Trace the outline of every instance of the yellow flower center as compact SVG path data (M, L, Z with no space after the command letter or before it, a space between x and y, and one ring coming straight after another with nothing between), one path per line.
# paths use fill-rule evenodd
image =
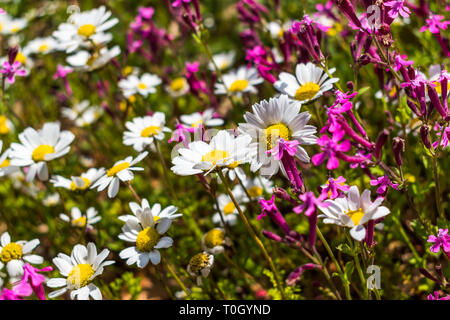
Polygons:
M236 207L235 206L233 202L232 201L230 202L224 206L223 211L225 215L228 215L233 213Z
M11 33L15 33L19 31L20 30L19 27L14 27L12 28L11 29Z
M229 157L230 155L228 152L221 150L214 149L214 150L202 156L202 162L210 162L214 166L219 162Z
M272 143L277 143L275 142L279 139L277 138L282 138L288 142L291 138L291 130L285 125L281 123L280 123L269 126L266 130L265 128L264 136L266 137L267 146L267 150L271 150L272 148Z
M40 145L33 151L32 155L32 159L35 161L45 161L45 157L47 154L51 154L55 152L53 146L47 145Z
M225 62L222 63L219 67L219 69L223 70L227 68L229 64L229 63L225 61Z
M128 97L128 101L131 103L135 103L136 102L136 98L133 94L132 96Z
M355 226L358 225L361 219L364 215L364 213L361 208L360 209L352 211L353 210L350 210L347 212L346 213L352 220Z
M22 245L12 242L3 247L3 248L0 254L0 259L3 263L7 263L11 261L12 260L16 260L22 258L23 253L22 250Z
M138 86L139 89L145 90L147 87L144 83L139 83Z
M81 26L80 26L77 33L82 36L87 37L89 37L95 33L96 29L95 25L91 24L85 24Z
M10 161L9 159L5 159L0 165L0 168L4 168L9 166L10 165Z
M173 80L170 85L171 90L177 92L177 91L181 91L184 87L185 82L184 78L182 78L181 77Z
M25 64L27 60L26 56L23 53L19 52L18 52L16 56L15 61L18 61L22 64L20 65L25 65Z
M160 234L153 228L148 227L141 231L140 231L137 237L136 242L136 246L138 250L139 251L144 252L148 252L152 251L154 247L158 242L160 238Z
M259 197L263 195L263 189L261 187L257 186L253 186L249 188L247 188L247 190L248 194L252 197Z
M125 76L126 76L132 73L133 69L131 66L127 66L122 70L122 74Z
M196 128L200 126L204 122L203 119L201 119L197 121L192 124L191 127Z
M278 37L281 38L282 38L284 34L284 30L281 28L277 34Z
M313 98L319 92L320 88L318 84L310 82L306 82L305 84L301 85L299 89L296 91L295 95L295 99L299 100L300 101L309 100Z
M240 165L241 161L236 161L232 163L227 166L228 168L233 169L234 169Z
M81 190L86 190L89 186L91 182L90 181L90 180L84 177L78 177L82 179L84 183L83 186L79 187L78 187L73 180L71 183L70 188L72 191Z
M72 220L72 225L79 227L84 227L86 226L87 218L84 216L81 217L77 219Z
M198 274L209 265L209 255L205 253L199 253L192 257L189 262L190 269L193 273Z
M160 217L158 216L154 216L154 222L157 223L160 219Z
M0 115L0 134L4 134L2 135L9 133L10 130L7 124L7 120L8 120L6 116L2 115Z
M338 23L335 23L327 32L327 34L331 36L335 36L343 30L343 28L342 24Z
M396 86L393 86L391 90L390 90L388 94L390 98L391 96L391 98L395 97L396 93L397 93L397 89Z
M222 245L224 241L225 235L225 233L220 229L215 228L217 229L210 230L206 235L204 239L204 244L205 242L206 247L211 248Z
M442 90L441 83L439 81L436 81L432 82L436 85L435 88L435 89L440 96L442 94Z
M73 267L68 276L67 279L68 284L72 286L77 289L78 289L85 286L89 284L91 277L95 274L94 270L90 264L79 264L74 267Z
M43 52L48 50L49 49L49 45L45 44L43 44L39 46L38 51Z
M229 88L229 91L232 92L240 92L244 90L248 87L249 83L247 80L237 80L233 82Z
M122 163L116 165L111 168L107 171L107 176L110 177L116 175L117 173L130 167L130 163L126 162L122 162Z
M155 135L160 132L161 128L158 126L150 126L148 127L147 127L141 131L141 137L149 137Z

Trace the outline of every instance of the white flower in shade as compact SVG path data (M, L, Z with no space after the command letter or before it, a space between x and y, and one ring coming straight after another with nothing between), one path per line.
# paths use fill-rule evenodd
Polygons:
M47 54L54 51L58 50L58 44L56 40L54 38L50 37L43 37L41 38L36 38L27 43L27 44L24 48L24 52L26 52L29 54Z
M316 143L317 138L314 134L316 133L316 127L307 124L311 117L308 111L300 113L301 103L294 100L290 100L285 94L268 101L264 100L252 106L253 113L247 112L244 116L246 123L239 123L239 130L251 136L254 142L253 146L255 150L251 168L252 172L258 170L263 166L264 170L264 175L270 176L277 173L281 162L275 161L273 157L266 154L266 151L273 149L277 145L279 137L287 141L296 140L300 143L297 147L297 152L295 156L304 162L308 163L311 159L301 145L310 145Z
M340 80L337 78L329 78L326 72L309 61L306 65L302 63L296 66L295 75L284 72L280 73L279 80L274 83L274 88L283 94L287 94L292 98L297 100L303 103L307 103L316 99L323 95L323 93L332 89L335 82ZM329 70L330 75L335 72L335 68Z
M13 279L20 278L23 274L23 267L25 263L38 264L43 263L43 257L30 253L39 245L40 241L38 239L34 239L30 241L26 241L22 240L21 241L11 242L11 238L8 232L4 232L0 238L0 271L6 264L6 269L10 277L15 278Z
M97 188L98 192L102 191L108 187L108 197L112 198L116 196L118 192L120 184L120 181L125 182L131 181L134 177L133 171L143 171L144 169L140 167L134 167L134 165L141 161L141 160L147 156L148 152L147 151L140 154L134 159L130 156L123 160L117 162L100 178L91 186L91 189Z
M165 86L166 91L173 97L179 97L184 95L188 93L190 89L190 87L185 77L180 77L173 79L169 84Z
M208 253L208 252L204 251L195 255L191 258L187 267L187 271L191 276L196 277L197 285L201 285L202 281L201 277L207 278L214 263L214 255Z
M123 215L118 218L126 223L130 219L137 221L137 217L141 217L144 215L144 211L149 211L154 219L155 223L159 223L160 219L166 218L172 220L173 220L182 216L182 214L177 212L178 208L172 205L165 208L161 211L161 206L159 203L155 203L151 208L147 199L143 199L141 205L137 204L139 203L131 202L129 204L130 208L134 215Z
M0 139L0 177L13 173L19 170L17 166L12 166L8 157L10 151L9 149L5 150L2 155L3 140L2 142Z
M60 197L59 193L55 192L48 195L42 200L42 202L46 207L50 207L58 205L60 202Z
M366 235L364 224L371 220L377 220L389 214L390 210L384 206L380 206L384 199L385 198L379 197L373 202L371 201L370 190L365 189L360 197L358 186L351 186L346 197L337 198L334 200L327 200L324 202L330 204L326 207L318 207L324 214L318 216L324 218L322 222L326 223L335 224L351 228L350 233L355 240L360 241L364 239Z
M15 130L13 123L5 116L3 115L0 115L0 135L5 135Z
M156 86L160 85L163 81L156 75L145 73L140 77L135 75L131 75L124 79L120 80L118 84L119 88L123 91L124 96L127 98L137 93L145 97L150 93L156 93Z
M238 211L235 205L231 199L228 194L219 194L217 200L219 208L218 209L215 203L214 207L216 211L212 218L213 223L223 225L221 215L218 211L222 212L222 216L225 221L225 223L232 226L236 224L238 216ZM232 191L233 195L238 203L240 205L245 202L245 194L240 186L235 186Z
M111 12L106 10L104 6L101 7L86 11L74 13L68 18L68 22L58 26L58 30L53 32L53 36L64 49L69 53L75 51L79 46L90 47L93 41L95 46L109 42L112 38L110 34L103 33L117 24L119 20L117 18L109 19L111 16Z
M90 187L94 183L102 176L106 173L104 168L97 169L95 168L90 168L87 172L83 173L79 176L72 176L71 179L68 179L58 175L52 177L50 181L56 187L61 187L69 190L76 191L83 191Z
M170 169L176 174L184 176L202 173L207 174L217 168L234 168L241 164L248 162L249 152L250 152L249 145L251 141L251 137L247 135L240 135L237 137L225 130L220 130L211 140L209 144L203 141L196 141L189 143L188 148L180 148L178 151L180 155L174 158L171 162L175 165Z
M129 247L121 251L119 255L122 259L127 259L126 263L129 265L136 263L139 268L143 268L150 262L155 265L160 264L161 256L158 249L168 248L172 246L173 242L172 238L163 235L169 228L172 222L172 218L164 217L161 212L159 216L154 216L151 212L160 210L160 206L154 207L150 209L148 202L143 199L141 208L137 203L130 203L130 207L135 215L131 215L121 216L120 219L126 223L122 228L122 232L119 236L120 239L129 242L135 243L135 246ZM169 211L174 209L170 209L166 212L166 216L170 216Z
M282 39L285 31L288 31L292 26L292 21L287 21L286 23L282 24L278 22L274 21L267 23L266 28L269 32L272 38L275 39Z
M59 215L62 220L69 223L73 226L82 228L93 229L93 225L101 220L101 216L98 216L98 212L95 208L91 207L87 209L86 214L87 215L83 215L80 209L76 207L72 207L71 211L69 216L63 213Z
M227 69L233 65L235 59L235 55L236 55L234 51L229 51L231 52L224 53L220 53L213 56L213 59L217 67L222 71ZM214 71L215 71L215 69L214 65L211 61L208 66L209 70Z
M274 185L272 181L263 177L258 176L252 179L249 179L244 182L245 187L248 193L252 199L260 199L264 196L264 192L265 193L271 194L272 193L273 185ZM245 197L244 200L247 201L249 197Z
M86 246L79 244L75 245L70 256L60 253L52 260L58 269L60 273L64 278L55 278L49 279L46 283L47 286L53 288L62 288L48 294L48 298L54 298L64 294L67 290L71 290L70 297L73 301L76 297L79 300L89 300L89 296L96 300L102 300L102 294L98 287L92 282L95 278L103 273L104 267L115 263L111 260L105 260L109 254L110 250L106 249L97 254L97 249L94 243L91 242Z
M164 133L172 131L167 127L165 125L165 117L164 113L160 112L156 112L151 116L137 117L130 121L126 122L125 126L129 131L124 132L123 141L124 145L132 145L135 150L141 153L146 147L151 145L155 140L163 140L165 136Z
M257 93L257 90L255 86L264 82L263 78L259 76L258 71L254 68L247 68L247 66L240 66L237 70L233 70L228 73L223 75L223 79L224 83L215 83L215 94L227 94L228 91L231 94L240 95L243 93Z
M71 108L62 108L61 110L63 116L73 121L77 127L82 127L87 126L91 124L98 119L103 112L102 108L98 106L90 106L90 102L87 100L83 100L83 101L75 105Z
M70 145L75 137L70 131L60 131L60 123L46 123L41 130L37 131L30 127L24 130L19 136L20 143L12 143L10 148L11 150L9 156L11 160L11 165L22 167L29 166L26 177L29 182L33 180L37 174L39 178L44 181L48 180L48 171L47 162L65 155L70 151Z
M119 46L115 46L111 48L104 47L99 50L92 53L84 50L83 51L79 51L75 54L67 57L66 59L67 63L71 65L75 69L81 71L91 71L102 67L107 64L110 60L119 55L121 51Z
M224 245L231 246L231 242L230 238L225 235L224 229L220 228L215 228L205 233L201 240L202 247L205 251L214 255L222 253L225 249Z
M208 127L220 126L224 124L224 120L220 118L214 117L215 113L214 109L210 108L202 112L197 112L187 115L180 115L180 119L183 124L189 126L193 128L197 128L201 125Z
M4 15L0 15L0 33L6 35L10 35L15 34L23 29L27 26L28 22L26 18L14 18L7 14L2 14Z

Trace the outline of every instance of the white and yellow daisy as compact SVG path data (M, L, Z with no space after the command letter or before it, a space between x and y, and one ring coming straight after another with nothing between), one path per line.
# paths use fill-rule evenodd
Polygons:
M93 225L101 220L101 216L98 215L98 211L92 207L88 208L85 215L83 215L80 209L76 207L72 207L71 211L69 216L63 213L59 214L60 219L71 224L72 226L77 227L89 229L93 229Z
M8 157L10 150L8 149L3 152L3 154L1 153L3 145L3 141L0 140L0 177L6 176L19 170L18 167L11 165L10 161Z
M58 50L58 44L56 40L54 38L50 37L44 37L40 38L36 38L27 43L23 50L29 54L47 54L54 51Z
M56 187L61 187L73 191L83 191L87 189L101 177L105 174L105 168L96 169L98 168L90 168L87 172L83 173L79 176L72 176L71 179L68 179L58 175L52 177L50 181Z
M0 135L5 135L15 130L13 123L5 116L3 115L0 115Z
M79 71L92 71L96 69L100 68L107 64L110 60L119 55L121 51L119 46L115 46L111 48L103 47L100 49L93 52L89 52L84 50L79 51L75 54L67 57L66 59L67 63L71 65L75 69Z
M160 219L165 218L173 220L182 216L182 213L176 213L178 210L178 208L172 205L165 208L161 211L161 206L159 203L155 203L151 208L147 199L143 199L140 206L137 202L130 202L129 206L134 215L127 215L119 216L120 220L126 223L130 218L136 222L142 217L145 211L150 211L150 212L154 219L155 223L158 223Z
M217 54L213 56L213 59L217 67L222 71L227 69L232 66L235 60L236 55L234 51L229 51L231 52L221 53ZM208 66L209 70L214 71L215 71L215 69L214 65L211 61Z
M269 32L272 38L275 39L282 39L285 32L289 30L292 26L292 21L289 20L283 24L279 22L275 21L270 22L266 24L266 28Z
M216 212L212 217L213 223L223 225L221 216L219 212L219 209L222 214L223 219L224 219L226 224L232 226L236 224L238 217L238 211L234 203L231 199L228 194L218 194L217 200L219 208L218 209L215 203L214 207ZM232 193L239 205L243 204L245 201L245 194L240 186L233 187Z
M268 156L266 152L276 147L279 138L283 138L286 141L296 140L300 143L297 147L296 157L305 163L309 163L310 158L305 150L301 145L308 145L315 144L317 138L314 134L316 133L316 127L307 124L311 116L308 111L300 113L301 103L297 101L289 99L287 95L281 95L268 101L264 100L251 106L253 113L247 111L244 117L246 123L239 123L239 130L251 136L254 142L252 145L256 150L253 154L251 170L255 171L264 166L264 175L270 176L278 172L281 162L277 161L275 164L272 156Z
M30 253L41 243L38 239L34 239L30 241L21 240L15 242L11 242L11 238L8 232L4 232L0 238L0 271L6 264L6 269L10 277L15 279L21 277L23 274L23 267L24 263L39 264L43 263L43 257Z
M337 78L329 78L327 74L324 70L316 66L313 63L309 62L306 64L301 63L296 66L295 76L285 72L280 73L279 80L274 83L275 89L282 93L288 95L292 98L303 103L308 103L322 96L324 92L331 90L334 83L340 80ZM335 72L335 68L329 70L330 75Z
M197 285L201 285L202 281L201 277L207 278L209 274L214 263L214 255L208 253L208 252L204 251L195 255L191 258L187 267L187 271L191 276L196 277Z
M365 189L360 197L358 186L351 186L346 197L337 198L334 200L327 200L324 202L330 204L326 207L318 207L324 214L318 216L322 218L324 223L335 224L351 228L350 233L353 238L358 241L362 241L366 235L364 224L371 220L376 220L389 214L390 210L386 207L380 206L384 199L385 198L379 197L373 202L371 201L370 190Z
M145 97L150 93L156 93L156 86L160 85L163 81L156 75L145 73L140 77L133 75L131 75L126 78L119 81L118 85L121 90L126 98L127 98L135 94L139 94Z
M161 112L156 112L151 116L137 117L130 121L126 122L125 126L130 131L125 131L123 137L123 143L126 145L132 145L135 150L141 152L148 146L152 145L155 139L160 141L164 139L165 135L163 134L166 132L172 132L169 128L165 126L165 114Z
M117 162L100 178L91 186L91 189L98 188L97 191L102 191L108 187L108 197L112 198L116 196L118 192L120 184L120 181L125 182L131 181L134 177L132 170L133 171L143 171L144 169L140 167L135 167L133 166L147 156L148 152L147 151L140 154L134 159L130 156L123 160Z
M228 91L231 94L238 95L242 95L242 93L257 93L257 90L255 86L264 82L263 78L259 76L258 71L254 68L247 68L247 66L240 66L237 70L233 70L223 75L223 79L224 83L215 83L215 94L227 94Z
M74 104L72 108L61 108L62 117L63 116L73 121L77 127L84 127L89 125L96 121L103 113L103 109L98 106L91 106L89 100L83 100L81 103Z
M185 77L180 77L173 79L169 84L165 86L166 91L170 94L170 96L175 98L178 97L182 96L188 93L190 89L190 87Z
M227 246L231 246L231 239L225 235L225 230L221 228L215 228L205 233L201 240L202 247L205 251L214 255L222 253L225 249L225 245Z
M11 165L22 167L28 166L27 176L27 181L32 181L37 174L40 180L44 181L48 180L48 171L47 162L65 155L70 151L70 145L75 137L70 131L60 131L60 123L46 123L41 130L37 131L30 127L19 134L19 139L21 143L12 143L10 153Z
M270 180L260 176L259 176L252 179L247 179L244 183L246 189L251 198L255 200L261 199L264 195L264 193L271 194L272 192L273 187L274 183ZM247 201L249 197L245 197L244 200Z
M175 157L172 161L174 165L171 169L174 173L182 176L202 173L207 174L217 168L225 168L229 167L234 168L238 165L248 162L249 154L250 150L249 145L251 141L251 137L244 134L237 137L225 130L220 130L211 140L209 143L202 141L196 141L189 143L188 148L181 148L178 150L179 156Z
M153 216L152 212L147 201L142 201L142 208L136 203L130 203L130 207L135 215L122 216L120 219L126 223L122 228L122 232L119 236L120 239L129 242L135 243L137 245L122 250L119 255L123 259L127 259L126 263L129 265L136 263L139 268L144 268L150 260L152 264L156 265L160 263L161 257L160 253L158 249L168 248L172 246L173 242L172 238L163 235L169 228L172 222L172 218L157 216Z
M180 115L180 119L183 124L189 126L193 128L197 128L201 125L207 127L211 127L220 126L224 124L224 120L220 118L214 117L215 109L209 108L202 112L197 112L187 115Z
M26 18L14 18L7 14L2 14L4 15L0 15L0 33L6 35L10 35L15 34L23 29L27 26L28 22Z
M103 273L104 267L115 263L111 260L105 260L109 254L110 250L106 249L97 254L97 249L94 243L91 242L86 246L79 244L75 245L70 256L60 252L52 261L59 270L60 274L66 278L52 278L47 281L46 285L52 288L62 288L48 294L48 298L54 298L64 294L67 290L71 290L70 297L73 301L76 297L79 300L89 300L89 296L96 300L102 300L102 294L98 287L92 282L95 278Z
M57 192L53 193L51 193L44 197L42 201L43 205L47 207L51 207L55 206L59 204L61 199L60 196L61 195Z

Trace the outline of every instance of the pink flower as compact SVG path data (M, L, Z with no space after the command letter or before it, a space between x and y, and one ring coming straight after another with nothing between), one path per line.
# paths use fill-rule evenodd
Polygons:
M337 179L331 178L328 179L326 187L322 189L320 198L325 199L327 198L334 199L338 197L349 190L349 186L344 184L346 180L344 177L340 176Z
M58 64L56 72L53 76L53 79L64 78L69 74L73 72L73 69L70 67L66 67Z
M385 2L384 5L391 8L388 12L388 16L393 19L397 18L399 14L403 17L405 18L409 17L410 12L411 13L410 9L406 6L405 5L405 1L403 0L392 0L394 1Z
M318 206L325 207L326 207L330 204L322 202L322 197L316 198L313 192L307 192L299 196L299 199L304 202L300 205L293 208L293 211L297 214L304 212L305 216L309 217L315 214Z
M191 2L191 0L176 0L172 2L172 6L174 7L178 7L182 5L183 3L187 4Z
M6 11L4 9L0 8L0 15L6 14Z
M423 31L429 30L431 33L436 34L440 32L440 30L438 29L446 30L448 25L450 24L450 21L445 21L441 22L441 21L444 17L440 15L437 15L431 14L430 18L426 20L426 25L421 27L420 32L425 32Z
M23 276L22 281L28 282L30 284L33 291L40 300L46 300L43 284L45 280L44 276L38 273L39 272L46 272L54 270L51 266L41 269L36 268L27 263L23 266L24 271L24 275Z
M7 78L9 84L10 83L11 84L15 82L15 75L21 76L25 76L26 73L24 69L19 69L21 68L21 64L19 61L15 61L12 65L7 61L6 60L3 64L2 68L0 71L0 73L4 74Z
M317 269L322 269L321 265L319 265L311 263L308 263L303 265L291 272L286 280L286 284L289 286L293 286L297 284L299 282L304 271L308 270Z
M13 290L5 288L1 291L0 300L23 300L23 297L27 297L31 295L33 291L32 292L32 287L25 281L21 280L17 285L13 286Z
M446 127L443 133L443 136L441 140L440 138L434 142L433 143L433 148L437 148L439 144L439 140L440 142L440 147L441 145L444 149L445 148L449 145L450 133L450 127ZM439 138L441 136L442 128L442 126L438 125L437 124L437 128L434 129L439 132L436 133L436 134Z
M431 243L435 243L430 247L430 251L434 253L438 253L442 245L442 247L444 252L446 253L450 252L450 235L448 235L448 229L439 229L438 234L437 236L431 235L429 237L427 241L427 242Z
M375 186L379 185L376 192L381 195L385 195L389 186L390 186L396 190L398 190L398 184L393 184L392 182L387 175L385 175L375 179L374 179L370 181L370 185Z
M297 147L300 143L296 140L288 141L283 140L285 139L280 138L276 146L270 150L266 151L266 153L271 154L273 155L276 160L281 160L285 154L286 153L290 155L290 156L294 156L295 155L297 151Z
M401 68L403 66L407 67L405 66L413 65L414 63L414 61L410 60L404 60L408 58L407 57L406 55L396 55L395 58L395 64L394 69L397 73Z
M439 296L439 291L434 291L434 293L433 294L429 294L427 297L428 300L450 300L450 295L445 296L441 298Z
M317 138L317 143L321 148L322 153L317 154L312 157L312 163L316 166L320 165L328 158L327 165L327 169L333 170L339 167L339 163L338 154L342 152L346 152L351 149L351 145L349 140L345 140L341 143L339 143L340 139L335 138L335 134L331 139L326 135L324 135L318 139Z

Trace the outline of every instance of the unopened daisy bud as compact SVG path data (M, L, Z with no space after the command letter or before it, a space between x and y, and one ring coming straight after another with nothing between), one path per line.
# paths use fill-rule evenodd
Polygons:
M264 236L269 239L277 242L282 242L282 238L278 235L272 232L265 230L262 231L263 236Z
M377 139L374 150L373 154L376 159L379 160L381 159L381 155L382 149L385 144L386 143L389 136L389 131L386 129L385 129L381 131Z
M9 48L8 53L8 61L11 65L15 62L17 54L18 54L19 50L18 46L14 46L14 47Z
M420 129L420 133L421 139L426 148L430 149L431 147L431 143L429 139L429 126L427 125L423 125Z
M398 166L401 166L402 164L402 154L405 150L405 140L399 137L395 137L392 144L394 155L395 160Z
M201 277L207 278L209 274L212 266L214 262L214 256L206 252L195 254L190 260L187 268L187 272L192 276L197 278L197 284L201 286Z

